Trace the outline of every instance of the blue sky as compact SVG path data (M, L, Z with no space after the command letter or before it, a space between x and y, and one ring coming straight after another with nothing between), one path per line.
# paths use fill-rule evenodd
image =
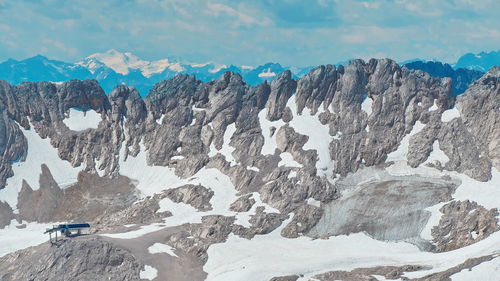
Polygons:
M194 62L213 61L219 63L243 65L256 65L271 61L291 66L304 66L338 62L351 58L389 57L399 61L415 58L436 59L451 63L464 53L496 50L500 49L500 0L408 0L356 1L334 0L160 0L87 0L83 1L59 0L0 0L0 61L9 58L22 59L38 54L66 61L75 61L92 53L105 51L112 48L122 51L129 51L145 59L158 59L168 57L175 57Z

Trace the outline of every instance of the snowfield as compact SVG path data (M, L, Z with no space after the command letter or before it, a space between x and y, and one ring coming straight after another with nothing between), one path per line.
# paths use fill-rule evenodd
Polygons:
M58 224L56 223L44 224L40 223L28 222L23 221L20 225L16 220L12 220L10 224L4 228L0 228L0 257L1 257L9 253L13 252L30 247L35 246L48 241L48 235L42 233L48 228L51 228L53 224Z
M93 110L83 111L77 109L71 108L69 111L69 115L67 118L63 119L63 123L71 130L76 131L81 131L89 129L96 129L102 120L101 115Z

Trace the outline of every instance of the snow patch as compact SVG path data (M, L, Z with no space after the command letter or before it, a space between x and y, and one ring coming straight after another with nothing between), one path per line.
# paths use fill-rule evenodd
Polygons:
M165 116L165 114L162 114L159 119L156 120L156 122L157 124L161 125Z
M414 125L411 132L403 137L397 150L392 152L387 155L387 159L386 162L393 161L406 161L409 147L409 142L411 137L416 134L420 132L425 126L425 124L424 124L419 121L417 121Z
M291 153L287 152L284 152L280 154L281 161L278 164L278 166L293 167L302 168L302 165L293 159L293 157Z
M433 104L429 109L429 111L434 111L438 109L436 102L436 99L434 99L434 103Z
M426 161L425 160L424 164L430 163L434 163L437 161L438 161L443 165L447 163L450 160L446 154L440 149L438 140L435 140L433 144L433 149L430 154Z
M77 131L82 131L88 129L94 129L98 128L99 123L103 120L100 114L93 110L83 111L72 108L70 108L68 116L64 120L63 118L63 122L70 130Z
M336 135L332 137L332 138L336 140L340 140L342 136L342 132L338 131L337 131Z
M235 123L230 123L226 128L223 139L224 139L222 147L218 152L225 156L226 161L230 162L230 166L234 166L237 163L232 154L234 152L235 148L234 148L229 144L234 133L235 133L236 129Z
M361 105L361 109L365 112L366 112L368 116L370 116L372 112L372 109L373 101L370 97L366 97L362 103Z
M166 218L165 221L168 226L173 226L182 225L188 223L201 223L201 217L198 213L197 209L190 205L182 202L177 203L173 202L170 198L165 198L158 202L160 207L157 212L163 212L170 211L172 214L172 216Z
M460 117L460 113L458 109L455 107L451 109L449 109L447 110L442 113L441 117L441 121L444 122L449 122L454 119Z
M251 170L257 172L261 171L259 169L259 168L252 166L247 166L246 168L247 170Z
M153 254L160 253L165 253L171 256L178 257L174 252L174 248L173 248L168 245L160 243L154 243L153 245L148 248L149 253Z
M321 202L313 198L308 198L307 200L307 204L318 207L319 208L321 204Z
M260 111L258 115L263 137L264 137L264 143L261 152L264 155L269 155L269 154L273 155L277 146L276 139L276 135L279 128L286 124L282 120L270 121L266 118L267 113L267 109L265 108ZM270 134L272 127L277 128L272 136Z
M297 108L293 95L288 101L287 105L291 110L294 118L288 123L297 133L308 136L308 140L303 147L304 150L316 150L318 157L316 164L317 172L318 176L325 176L329 181L331 179L335 165L334 161L330 159L329 145L333 138L329 133L329 125L323 125L319 120L318 115L325 110L321 104L317 113L314 116L309 108L304 108L302 114L298 115Z
M140 279L143 279L152 280L156 278L158 273L157 269L153 268L152 266L146 265L145 265L143 270L140 271Z

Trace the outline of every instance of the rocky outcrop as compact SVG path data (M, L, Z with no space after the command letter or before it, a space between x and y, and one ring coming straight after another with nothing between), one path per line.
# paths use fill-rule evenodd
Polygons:
M2 202L0 202L0 229L3 228L11 223L11 219L12 221L15 217L15 216L12 209L9 205L9 204Z
M498 170L500 170L500 113L499 109L500 105L500 67L493 67L490 71L477 81L462 95L457 99L457 106L460 111L460 117L464 124L468 132L472 134L480 152L480 156L493 165Z
M108 178L102 178L95 174L89 174L82 171L79 175L77 183L63 190L57 185L46 165L42 165L42 173L40 176L40 189L34 190L25 182L23 182L23 187L19 193L17 206L19 210L19 214L18 219L22 220L42 222L67 221L93 221L99 217L108 216L119 211L124 209L132 204L137 199L134 188L131 184L129 179L121 176L112 179Z
M436 251L448 251L467 246L484 239L496 231L500 229L497 220L498 210L494 209L488 210L474 202L472 202L468 201L454 201L443 206L440 210L443 214L438 225L432 229L433 241L436 246Z
M186 230L178 232L168 237L167 243L172 246L198 258L198 259L203 265L207 260L208 256L206 252L209 246L215 243L223 243L231 232L234 219L233 217L227 217L215 215L210 216L204 216L201 223L188 225Z
M160 207L158 203L162 199L162 195L158 194L152 197L148 197L129 206L123 210L111 213L106 212L95 219L93 224L92 231L96 232L115 231L119 229L123 230L127 226L144 225L154 223L159 223L163 221L163 219L172 215L170 211L159 212Z
M244 196L242 196L236 200L236 201L231 204L230 209L231 211L240 212L246 212L250 210L253 205L256 201L252 198L252 194L248 194Z
M96 238L88 239L81 239L74 240L70 239L64 240L60 240L58 246L53 246L49 243L45 243L39 246L26 249L0 258L0 280L10 281L19 280L82 280L139 280L139 273L141 266L130 252L114 245Z
M201 185L189 185L189 184L177 188L171 189L164 192L165 197L170 198L174 202L178 203L181 202L192 206L200 211L205 211L212 210L212 207L210 203L210 200L214 194L212 190L206 188Z
M311 228L315 226L320 219L322 215L322 211L319 207L306 204L304 204L297 209L291 222L285 226L281 232L281 236L289 238L296 238L308 232Z

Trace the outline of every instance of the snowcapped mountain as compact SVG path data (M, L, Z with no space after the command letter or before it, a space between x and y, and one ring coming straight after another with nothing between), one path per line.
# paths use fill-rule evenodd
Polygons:
M288 69L276 63L268 63L261 66L246 66L222 65L210 62L202 63L194 63L182 62L167 58L154 61L144 60L129 52L122 52L112 49L106 52L93 54L73 64L49 59L40 55L21 61L9 60L0 64L0 78L14 84L18 84L25 81L49 81L62 82L74 79L96 79L108 94L116 85L123 84L136 87L142 96L146 96L157 82L171 78L178 74L184 74L195 75L197 79L206 82L217 79L223 74L228 71L240 74L248 85L255 85L268 81L272 81L277 75ZM296 78L306 73L311 68L293 68Z
M122 53L112 49L104 53L99 53L93 54L78 62L76 64L84 67L93 73L103 67L107 67L119 74L125 75L129 74L131 70L139 70L143 76L148 78L155 74L161 73L167 68L176 72L181 72L185 70L179 62L170 62L169 59L165 59L154 61L149 61L143 60L129 52Z

